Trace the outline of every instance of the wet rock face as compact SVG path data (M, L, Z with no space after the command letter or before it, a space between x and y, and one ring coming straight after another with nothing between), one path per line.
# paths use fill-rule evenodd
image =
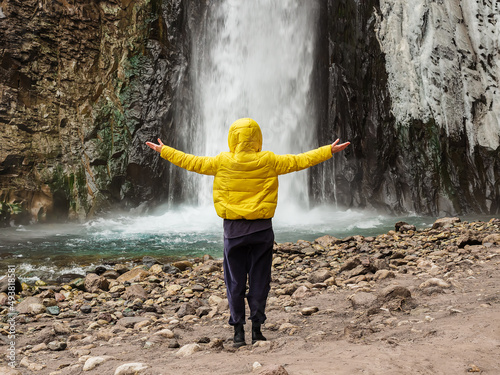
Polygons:
M168 191L168 186L177 186L184 175L146 148L143 142L161 137L165 143L184 149L188 141L178 125L180 118L196 124L192 116L191 45L202 40L192 40L207 19L207 2L188 0L123 0L64 2L26 0L1 3L0 20L0 222L84 219L115 205L128 209L146 202L152 205L167 199L184 200L182 189ZM437 65L429 65L429 81L430 105L419 104L404 116L395 109L412 109L405 105L405 87L397 80L406 75L397 68L409 63L413 70L428 55L415 53L403 65L390 47L405 40L387 31L392 24L405 21L395 6L400 0L337 1L317 2L321 10L318 25L317 60L313 74L320 126L318 140L349 139L353 144L331 161L313 168L310 190L317 202L337 202L340 206L437 215L453 215L469 212L494 214L500 212L500 192L496 180L500 172L498 132L492 125L498 104L498 81L492 65L494 36L481 45L476 45L477 35L465 46L464 28L460 26L460 45L452 45L453 27L474 20L474 7L466 7L457 15L457 0L447 0L454 14L440 30L441 36L428 59L456 64L467 70L467 82L476 82L461 108L464 116L458 116L452 105L439 106L439 98L450 98L455 89L446 73L455 69L440 72ZM413 32L433 27L442 17L434 17L423 5L421 19L416 15ZM478 8L479 26L494 33L484 12L487 4ZM407 38L418 47L423 38ZM468 128L479 129L472 136ZM416 85L425 78L416 76Z
M401 8L414 5L396 0L384 1L373 0L367 1L342 0L327 2L328 32L323 41L324 51L328 42L328 120L321 123L328 124L320 130L319 139L349 139L353 144L344 155L336 156L333 166L323 165L316 176L320 180L329 175L336 175L335 179L324 179L325 193L316 192L317 197L349 207L366 207L386 210L392 212L414 212L436 215L470 212L495 214L499 212L500 194L494 176L499 174L498 128L490 132L498 103L498 77L492 74L490 61L497 52L491 45L491 20L486 17L488 4L461 8L458 0L450 0L438 6L422 1L418 10L422 15L400 12ZM490 32L480 46L475 46L479 35L472 35L465 49L464 26L477 18L479 27ZM439 41L433 38L434 48L426 55L425 35L439 28ZM458 79L461 69L440 69L441 64L462 66L464 79ZM411 89L426 93L417 100L430 99L416 104ZM471 82L467 98L459 94L466 91L465 82ZM403 34L388 32L395 23ZM435 15L449 11L453 17L439 17ZM409 44L405 52L397 47L405 43ZM404 16L415 18L414 22L407 22ZM438 26L441 19L446 20L446 25ZM454 39L455 32L462 37Z
M185 90L177 90L189 61L189 32L201 7L188 1L111 0L104 2L85 1L75 3L23 0L2 4L0 70L0 188L1 216L3 220L33 221L51 219L83 219L118 202L129 207L154 197L160 200L168 194L161 182L167 178L164 165L158 165L158 158L146 151L144 142L164 135L167 141L175 136L170 130L173 120L172 108L179 95L186 95Z

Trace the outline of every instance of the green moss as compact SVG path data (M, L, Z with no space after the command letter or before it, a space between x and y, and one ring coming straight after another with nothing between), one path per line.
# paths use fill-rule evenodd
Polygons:
M0 213L3 217L4 214L12 215L19 214L22 212L22 206L20 203L16 203L0 202Z
M50 188L53 193L58 193L62 192L66 197L70 197L71 188L70 190L71 181L70 183L71 177L67 176L62 165L57 165L53 172L52 176L52 180L49 184Z
M81 205L87 213L90 206L87 201L87 185L84 167L82 165L75 170L65 170L62 165L58 165L53 171L49 185L53 194L61 196L69 204L69 208L76 212Z

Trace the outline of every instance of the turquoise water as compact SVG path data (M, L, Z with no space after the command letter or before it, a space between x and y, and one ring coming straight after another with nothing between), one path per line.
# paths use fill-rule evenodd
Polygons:
M144 255L152 256L164 263L180 258L191 258L209 254L216 258L222 258L222 220L216 216L213 206L207 207L182 206L175 209L147 216L128 216L124 215L98 219L81 224L41 224L0 229L0 270L7 270L7 265L15 265L17 276L24 281L31 282L38 279L51 280L64 273L84 273L100 265L111 267L113 263L124 262L138 263ZM375 213L348 210L341 211L331 207L321 207L307 211L287 207L277 211L273 224L277 243L294 242L300 239L311 241L325 234L332 235L339 238L357 234L368 236L381 234L393 229L396 222L402 220L415 225L421 229L432 224L436 218L383 216Z

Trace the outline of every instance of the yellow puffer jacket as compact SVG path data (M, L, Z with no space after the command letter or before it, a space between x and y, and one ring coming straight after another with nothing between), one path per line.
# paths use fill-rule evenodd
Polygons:
M213 187L213 196L215 208L218 215L225 219L244 219L251 220L273 218L276 209L278 193L278 175L284 174L308 168L326 160L332 157L331 144L305 153L294 155L277 155L268 151L262 152L262 135L259 125L253 120L249 118L244 118L236 121L230 127L228 138L230 152L223 152L214 157L201 157L184 153L168 146L163 146L161 150L161 157L184 169L198 173L215 176Z

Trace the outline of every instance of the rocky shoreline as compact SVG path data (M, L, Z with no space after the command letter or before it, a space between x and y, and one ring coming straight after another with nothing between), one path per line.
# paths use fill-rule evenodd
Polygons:
M341 239L326 235L313 241L275 244L272 287L268 302L268 318L263 331L269 340L235 349L231 344L231 329L227 323L229 315L222 270L222 261L208 256L163 265L146 256L142 264L131 269L120 263L112 269L98 267L83 278L63 279L56 286L38 282L34 285L17 284L15 313L9 310L6 280L0 281L0 330L0 357L3 363L8 363L9 319L15 317L16 368L0 365L1 374L49 374L53 375L86 374L248 373L271 374L300 374L300 366L286 363L272 363L262 366L259 360L226 372L222 369L211 371L207 363L190 369L187 365L210 360L205 356L240 356L263 358L262 363L288 355L295 345L319 342L369 343L377 338L387 345L397 345L402 336L379 337L382 333L400 329L418 324L433 323L437 316L461 316L464 307L449 305L433 309L433 302L460 292L465 294L464 280L472 286L487 269L491 283L499 278L498 267L500 260L500 219L493 219L488 222L463 222L458 218L444 218L436 221L432 228L421 230L402 222L396 224L393 230L375 237L353 236ZM487 288L478 306L484 309L499 309L498 289ZM466 364L466 371L488 373L489 361L482 365ZM421 330L413 340L434 334Z

